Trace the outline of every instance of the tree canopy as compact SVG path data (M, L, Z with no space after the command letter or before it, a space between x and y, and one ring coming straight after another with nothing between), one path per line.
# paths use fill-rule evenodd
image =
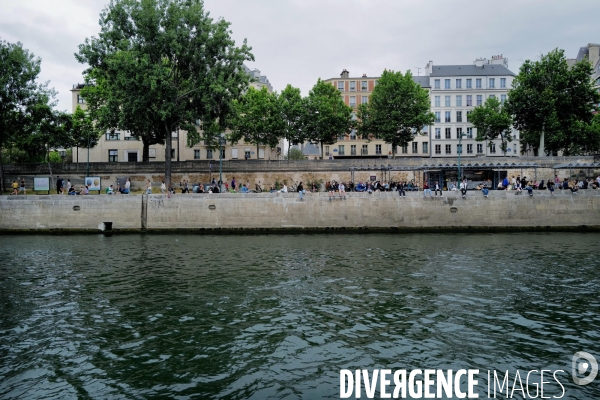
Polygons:
M600 100L600 96L593 88L591 77L592 67L587 59L577 63L572 67L568 66L563 50L556 49L545 55L538 61L533 62L528 60L522 65L509 93L507 109L513 115L515 128L519 130L522 149L527 146L537 149L543 144L544 150L548 155L562 151L564 155L577 155L599 150L596 130L591 129L594 107Z
M332 144L338 140L338 137L347 133L351 130L354 124L352 117L352 108L345 104L339 92L334 86L319 79L311 90L306 100L305 128L306 132L306 138L313 142L319 142L321 147L321 154L323 157L323 145Z
M247 88L249 80L242 62L254 59L245 40L241 47L236 47L229 29L230 24L223 19L213 20L205 9L202 0L113 0L101 13L99 37L85 40L76 56L79 62L88 64L89 68L84 72L86 83L92 85L85 95L94 117L100 113L103 126L129 130L146 143L165 141L165 184L170 185L172 132L181 129L188 131L189 144L204 140L211 141L211 136L222 132L230 125L234 102ZM202 125L202 133L196 128L200 120Z
M278 103L279 111L283 124L283 137L288 141L288 154L290 154L291 146L305 141L307 136L305 128L306 118L306 100L301 95L300 89L294 87L288 84L278 97Z
M375 87L368 103L360 105L358 109L358 134L364 139L379 138L392 145L394 156L398 146L407 146L413 139L416 133L434 122L434 115L430 110L429 93L413 80L412 74L408 71L404 73L385 70Z
M501 148L504 154L506 154L507 148L507 143L513 140L511 129L512 119L506 108L496 97L489 97L483 105L475 107L469 115L468 119L477 130L476 141L489 141L490 147L493 140L501 138Z

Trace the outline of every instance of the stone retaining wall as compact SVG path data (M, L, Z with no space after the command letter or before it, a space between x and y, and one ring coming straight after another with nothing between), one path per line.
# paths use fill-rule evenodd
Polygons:
M465 200L456 192L446 192L443 198L422 198L422 192L407 193L407 198L399 198L398 193L351 194L344 200L337 198L329 200L327 193L307 194L302 201L294 194L265 193L257 194L229 194L175 195L168 199L165 195L65 196L0 196L0 232L84 231L97 233L99 223L112 222L114 232L141 232L144 226L148 231L229 229L234 230L280 230L373 229L377 230L496 229L587 229L600 230L600 191L582 190L577 195L559 191L552 198L548 192L535 192L533 197L502 191L491 191L488 199L478 191L470 191Z

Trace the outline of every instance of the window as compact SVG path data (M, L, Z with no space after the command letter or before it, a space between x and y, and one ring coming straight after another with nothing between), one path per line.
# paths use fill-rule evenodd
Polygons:
M456 111L456 122L462 122L462 111Z
M441 106L440 99L441 101L440 96L435 96L435 100L434 105L435 107L439 107Z
M408 150L408 146L402 146L401 149L402 154L407 154Z
M456 106L458 107L462 107L462 95L457 95L456 98Z
M120 140L119 137L120 136L119 132L109 132L108 134L107 132L105 136L106 140L107 141L111 141Z
M496 152L496 144L494 143L492 143L490 147L490 152L491 154L495 154Z
M451 96L445 96L445 107L450 107L451 105Z
M481 78L477 78L476 81L476 87L477 89L481 89L482 87L482 80Z
M418 142L412 142L412 152L413 154L417 154L418 152Z
M482 154L483 152L483 144L477 144L477 152L478 154Z
M125 140L131 141L138 140L138 138L134 136L128 135L127 136L127 132L124 137L124 141Z
M345 146L343 145L339 145L338 148L338 155L345 155Z
M328 155L326 156L330 155L329 146L325 146L324 152L325 150L325 155Z
M460 139L463 134L462 127L459 127L458 126L456 134L457 132L457 139Z
M356 91L356 81L350 81L350 91Z
M445 79L445 89L451 89L451 82L450 84L451 80L449 79Z
M445 154L451 154L451 146L452 145L449 144L445 145Z
M451 122L451 113L450 111L446 111L445 114L445 122Z
M251 158L251 151L247 150L245 150L245 158L246 160Z
M473 129L472 127L468 127L467 129L466 127L466 134L467 139L473 139Z
M496 98L496 96L492 94L488 97L491 98Z
M362 145L362 147L361 154L364 155L368 155L368 145Z
M220 149L220 157L221 159L225 159L225 149L223 148L224 149Z
M483 105L482 104L482 95L477 95L477 101L476 105L479 106Z
M350 104L348 104L352 107L356 107L356 96L350 96Z
M346 134L342 134L338 136L338 140L341 141L345 140Z
M495 78L489 78L489 88L495 88Z
M440 89L440 79L435 79L434 82L434 89Z
M456 89L461 89L462 87L462 79L456 79Z
M356 134L356 130L354 129L352 129L350 133L350 140L356 140L357 138Z
M467 154L472 154L473 152L473 145L471 144L467 144Z
M361 100L361 104L367 104L368 102L368 96L362 96Z
M355 156L356 154L356 145L352 145L350 146L351 148L351 155Z
M376 154L382 154L382 147L380 144L375 146L376 148L375 150Z
M466 79L466 87L467 89L471 89L472 87L472 79Z
M171 158L175 158L175 149L171 149Z
M111 162L118 162L118 150L114 150L114 149L112 150L108 150L108 161Z
M466 112L466 122L469 122L469 117L472 111L470 111L470 110Z
M207 154L206 157L208 159L213 159L213 150L211 149L207 149L206 154Z
M466 106L471 107L472 105L472 95L467 95L466 98Z
M344 81L338 81L338 90L343 91L344 91Z
M196 149L194 151L194 159L200 159L200 150Z
M422 145L422 152L425 154L429 153L428 152L428 144L427 142L423 142Z
M435 122L439 122L437 123L441 122L441 113L439 112L435 112Z
M368 90L367 81L362 81L361 84L361 91L366 91Z
M505 103L507 99L507 95L503 94L501 96L501 103L503 104Z
M85 100L84 99L81 95L77 95L77 100L78 104L85 104Z
M445 138L447 139L451 139L451 128L445 128Z
M441 139L441 128L435 128L435 139Z
M441 145L437 144L435 146L435 154L441 154Z
M506 88L506 78L500 78L500 88Z

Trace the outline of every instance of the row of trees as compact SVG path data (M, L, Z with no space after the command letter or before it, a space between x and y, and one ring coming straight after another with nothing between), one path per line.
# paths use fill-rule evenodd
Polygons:
M508 101L502 105L497 98L488 98L484 105L476 107L469 116L469 120L477 129L477 141L489 141L500 138L502 151L506 152L508 142L512 141L511 126L520 131L521 149L529 149L549 155L561 152L566 156L596 153L600 150L600 117L597 106L600 101L600 95L591 81L592 66L587 59L569 67L563 50L556 49L535 62L528 60L523 64L508 93Z

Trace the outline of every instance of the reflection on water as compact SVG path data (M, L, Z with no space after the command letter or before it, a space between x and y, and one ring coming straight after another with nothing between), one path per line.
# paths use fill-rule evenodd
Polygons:
M563 369L564 399L599 398L599 381L584 387L575 386L570 378L571 356L582 349L600 357L600 343L598 234L555 233L551 234L410 234L247 236L144 235L112 236L2 236L0 242L0 398L214 398L251 399L339 398L339 369L378 368L403 369L471 368L504 370Z

